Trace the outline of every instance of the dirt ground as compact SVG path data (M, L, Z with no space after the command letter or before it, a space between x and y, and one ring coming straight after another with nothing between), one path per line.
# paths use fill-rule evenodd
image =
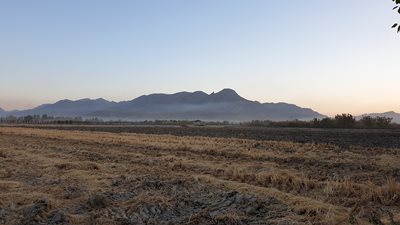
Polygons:
M20 225L47 224L55 225L64 224L212 224L220 225L243 224L381 224L395 225L400 223L400 149L395 146L371 145L367 147L360 145L349 145L281 140L257 140L223 137L182 136L162 134L114 133L95 131L60 130L13 127L0 127L0 224ZM368 141L378 143L381 139Z

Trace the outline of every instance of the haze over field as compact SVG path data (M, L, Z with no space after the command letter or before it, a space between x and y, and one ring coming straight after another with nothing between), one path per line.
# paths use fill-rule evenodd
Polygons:
M199 90L209 93L229 86L247 99L260 102L285 102L311 108L321 114L331 116L341 112L359 115L366 113L400 111L398 57L400 50L400 37L389 27L399 19L393 11L393 1L359 0L339 0L327 3L319 0L294 1L263 1L259 0L243 1L117 1L83 1L0 1L0 107L8 111L18 109L30 109L45 103L53 103L63 99L77 100L87 98L96 99L100 97L117 102L129 100L144 94L161 93L194 92Z

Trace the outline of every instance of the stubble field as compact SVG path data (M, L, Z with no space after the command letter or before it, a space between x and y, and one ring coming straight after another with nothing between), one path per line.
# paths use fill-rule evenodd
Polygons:
M292 138L250 138L252 133L243 132L245 136L206 137L189 133L190 136L146 133L104 132L93 129L89 130L63 129L55 127L44 129L17 127L0 127L0 224L163 224L367 224L400 224L400 150L396 144L396 134L390 139L390 133L372 132L376 139L369 133L345 132L337 141L319 141L297 140L296 134L284 134L275 136ZM316 135L332 140L333 134L315 130ZM387 139L391 144L387 147L383 141ZM366 144L358 139L364 137ZM300 136L303 131L297 131Z

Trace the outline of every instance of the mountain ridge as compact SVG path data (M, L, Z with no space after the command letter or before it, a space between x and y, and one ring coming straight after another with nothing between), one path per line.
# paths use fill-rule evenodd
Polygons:
M265 120L310 119L316 117L325 117L322 115L309 109L299 107L292 104L284 105L288 108L286 112L278 109L279 106L272 103L261 103L254 101L250 101L240 96L232 89L226 88L216 93L207 94L203 92L180 92L173 94L160 94L144 95L115 107L90 113L89 116L114 119L121 118L126 119L135 118L139 120L165 120L169 119L180 120L224 120L234 121Z
M366 113L356 117L358 119L359 119L366 116L377 117L385 117L394 119L391 122L400 123L400 113L396 113L395 111L386 111L388 112L378 113Z
M218 92L209 94L201 91L189 92L185 91L172 94L154 93L156 94L143 95L128 101L115 102L106 100L102 98L94 99L85 98L74 101L67 99L61 100L51 104L44 104L29 110L13 111L7 113L19 116L48 114L46 115L73 117L79 116L84 117L96 117L108 120L181 120L232 121L269 120L291 120L295 119L306 120L314 118L321 118L327 117L309 108L303 108L296 105L282 102L274 103L262 103L245 99L232 89L226 88Z
M45 114L55 116L64 116L75 117L82 116L91 112L95 110L107 108L112 106L115 102L110 101L100 98L95 99L83 98L75 101L67 99L60 100L52 104L43 104L36 107L32 109L11 111L12 115L20 116L31 115L41 115Z

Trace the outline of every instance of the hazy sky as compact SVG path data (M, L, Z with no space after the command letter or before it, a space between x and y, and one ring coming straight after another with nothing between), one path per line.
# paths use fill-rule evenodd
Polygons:
M339 0L331 1L311 0L293 1L271 0L206 0L196 1L150 0L104 1L98 0L0 1L0 107L7 109L22 109L67 98L72 99L104 97L109 100L129 100L143 94L202 90L208 93L230 87L246 98L263 102L288 102L311 108L325 114L347 112L355 114L366 112L400 111L400 37L389 27L400 19L392 10L392 0Z

